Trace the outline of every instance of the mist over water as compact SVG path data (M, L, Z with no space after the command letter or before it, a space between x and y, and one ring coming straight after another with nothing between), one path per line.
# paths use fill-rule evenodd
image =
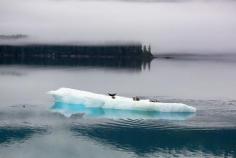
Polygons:
M91 1L69 0L43 0L39 1L33 0L1 0L0 5L0 34L8 35L15 34L24 34L29 36L28 38L19 40L0 40L0 43L96 43L119 42L125 42L130 41L141 42L144 44L151 44L153 53L164 53L168 52L175 53L236 53L236 20L234 16L236 15L236 2L232 1L152 1Z
M158 58L148 61L137 61L129 59L80 59L76 58L44 59L0 58L0 157L9 158L21 157L32 158L99 157L97 158L111 157L115 158L128 157L236 157L236 76L235 72L236 66L236 1L226 0L107 0L0 0L0 44L26 44L30 43L51 44L97 44L139 42L152 45L152 53L159 54ZM156 99L161 102L182 103L198 108L196 113L169 113L126 111L107 109L83 109L68 104L54 103L53 99L45 92L65 87L83 90L102 94L116 93L120 96L132 97L137 96L143 99ZM81 114L82 109L86 113ZM68 111L70 115L65 117Z

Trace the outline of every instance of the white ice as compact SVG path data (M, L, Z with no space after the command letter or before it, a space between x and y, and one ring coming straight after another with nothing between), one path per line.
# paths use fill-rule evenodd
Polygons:
M47 93L51 95L55 98L55 102L59 102L71 104L76 104L83 105L86 107L98 107L106 109L111 109L132 110L153 111L162 112L196 112L196 108L182 103L174 103L152 102L148 101L150 100L145 100L135 101L131 98L116 96L113 100L110 96L106 95L98 94L90 92L78 90L67 88L61 88L59 89L54 91L50 91Z

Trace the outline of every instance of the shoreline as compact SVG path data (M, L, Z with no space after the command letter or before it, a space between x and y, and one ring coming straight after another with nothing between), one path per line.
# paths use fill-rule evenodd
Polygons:
M33 58L50 58L54 59L65 58L100 58L109 59L113 58L142 59L140 60L152 59L153 57L150 46L149 45L148 49L146 45L139 44L127 45L129 44L109 45L73 45L39 44L29 44L27 45L0 45L0 57L3 58L19 58L23 59L26 58L28 59Z

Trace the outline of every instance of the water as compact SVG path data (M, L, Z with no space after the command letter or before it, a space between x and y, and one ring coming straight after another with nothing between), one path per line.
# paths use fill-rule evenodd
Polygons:
M196 61L180 57L168 59L154 59L149 66L133 67L115 66L92 64L72 66L19 64L1 64L0 69L0 156L5 158L20 157L28 158L33 157L39 158L44 157L56 158L69 157L236 157L236 98L235 87L236 76L234 72L236 65L232 57L226 58L226 60L216 60L217 56L210 60L203 60L200 55ZM62 87L67 87L100 93L115 92L123 96L139 96L145 98L155 98L164 102L182 102L197 108L197 113L192 115L172 114L150 114L130 112L98 111L89 115L75 114L68 118L61 114L51 111L54 103L52 98L46 92Z

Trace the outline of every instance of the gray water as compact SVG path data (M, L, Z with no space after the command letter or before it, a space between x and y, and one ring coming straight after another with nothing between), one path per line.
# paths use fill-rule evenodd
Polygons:
M0 65L0 86L1 90L0 99L0 156L5 158L20 157L28 158L33 157L39 158L44 157L56 158L63 157L191 157L235 157L236 149L235 137L236 135L236 105L235 86L236 76L233 70L236 68L236 64L231 61L218 60L155 59L151 63L149 68L135 69L90 66L51 66L47 65L43 66L15 65ZM69 119L61 114L52 112L53 99L45 93L50 90L54 90L61 87L67 87L101 93L105 94L111 91L123 96L139 96L149 98L155 98L164 102L182 102L197 108L197 113L182 120L175 120L176 116L161 117L139 118L130 116L116 119L108 117L84 117L80 115L73 115Z

